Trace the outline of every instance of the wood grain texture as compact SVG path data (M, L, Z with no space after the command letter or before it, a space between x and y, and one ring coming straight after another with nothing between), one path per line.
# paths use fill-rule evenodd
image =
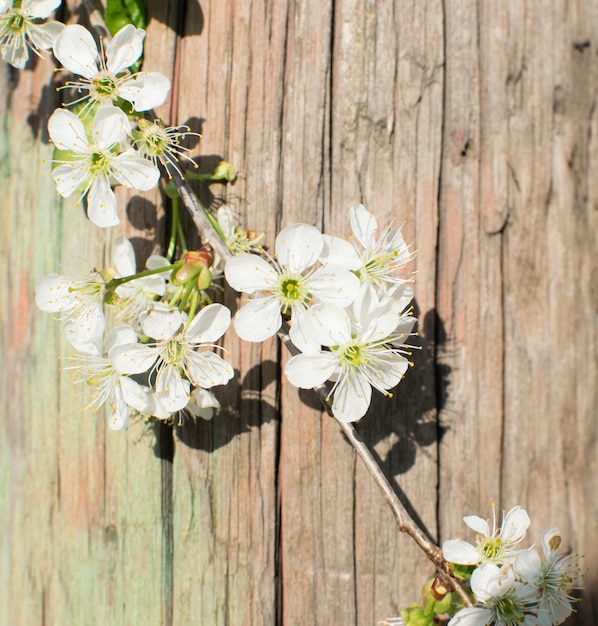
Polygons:
M175 96L157 112L168 123L186 123L203 136L195 151L202 172L224 157L242 172L235 186L211 185L201 196L210 205L229 204L246 227L263 232L271 250L277 229L299 220L348 237L348 209L361 201L383 224L394 218L417 248L415 293L422 349L392 399L378 398L358 428L402 498L435 541L466 533L460 517L523 504L532 515L531 542L550 524L560 525L566 546L586 554L587 587L573 623L588 626L598 622L595 534L598 530L597 360L597 168L598 1L515 2L348 0L182 2L150 0L145 67L171 77ZM0 66L0 246L4 286L0 291L0 347L5 357L1 372L0 521L3 529L0 575L0 624L265 624L375 624L416 600L430 567L405 537L397 535L390 512L335 423L321 412L315 394L290 387L281 371L288 357L274 341L244 345L231 332L224 342L239 382L216 391L224 410L215 420L171 428L135 421L124 434L108 430L101 413L80 412L85 400L55 358L70 352L53 317L36 311L33 292L38 277L53 270L51 259L81 274L93 265L109 264L113 237L122 233L134 239L140 262L163 245L167 213L161 191L139 194L118 189L122 224L109 234L92 227L74 203L57 199L48 164L47 119L57 102L50 65L38 61L21 73ZM241 302L229 292L224 301L234 309ZM77 15L76 0L66 4Z

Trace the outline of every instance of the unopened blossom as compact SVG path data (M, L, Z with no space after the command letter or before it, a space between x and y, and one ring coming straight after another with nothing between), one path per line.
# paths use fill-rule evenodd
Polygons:
M290 338L302 350L312 344L309 318L311 305L316 301L345 307L352 302L359 287L359 282L353 274L345 269L316 266L324 243L322 235L315 227L305 224L295 224L282 230L277 237L275 244L276 260L270 263L254 254L247 253L234 256L227 261L225 271L226 280L236 290L248 294L259 293L238 311L234 324L237 334L246 341L260 342L276 334L281 327L283 314L291 317Z
M97 411L104 403L108 403L110 413L108 424L111 429L118 430L125 428L132 408L144 414L150 405L149 390L129 377L118 372L114 367L111 358L115 348L121 345L134 343L138 340L133 327L126 325L114 327L108 334L104 341L103 351L99 349L94 353L79 353L76 357L78 364L67 368L76 373L78 382L85 383L91 395L90 402L86 407Z
M371 285L364 283L361 287L352 305L346 309L329 305L314 305L312 312L312 336L324 349L309 350L290 359L285 368L286 376L292 384L301 388L314 388L328 380L335 381L330 394L334 394L332 409L334 416L341 421L352 422L364 416L370 406L372 387L386 395L400 382L409 365L405 348L401 347L396 330L402 317L395 301L386 297L380 298Z
M90 105L106 106L115 103L118 98L130 102L136 111L146 111L162 104L166 98L171 85L169 79L159 72L131 74L128 69L138 60L142 53L145 31L128 24L117 32L104 51L99 51L91 33L82 26L75 24L66 27L56 39L54 46L54 54L63 66L71 72L81 77L78 81L68 81L65 86L86 94L82 99L88 99Z
M512 566L508 564L501 567L491 563L487 563L475 569L471 578L471 589L479 605L458 611L450 621L448 626L540 626L538 619L537 589L532 585L517 581L515 572Z
M205 307L190 321L186 321L180 311L157 304L139 317L144 334L156 341L146 345L133 343L119 347L112 356L116 369L123 374L138 374L150 371L150 378L155 380L156 398L166 412L176 412L186 407L189 401L191 385L204 388L227 383L234 375L232 366L214 352L197 350L210 347L223 335L230 325L230 311L221 304L212 304Z
M84 278L76 278L61 274L50 274L43 277L38 281L35 292L36 304L42 311L60 313L60 319L67 319L66 332L67 339L79 350L85 350L102 336L106 324L103 309L104 296L106 292L106 278L100 273L94 271Z
M65 109L57 109L48 120L48 129L51 139L59 149L68 151L70 159L57 167L52 172L59 194L67 198L80 189L87 200L87 213L91 221L98 226L105 227L116 226L119 222L116 197L111 188L113 182L142 191L146 191L156 186L160 175L158 169L150 162L139 156L133 148L127 147L125 143L129 129L128 119L124 112L117 107L107 106L97 111L92 128L92 140L88 139L84 125L76 115Z
M519 506L515 506L504 515L500 529L496 525L496 515L493 507L493 526L491 530L488 521L476 516L467 516L463 518L466 525L477 533L476 544L473 545L460 539L452 539L444 542L442 548L445 559L452 563L467 565L474 565L478 563L503 563L513 558L517 552L516 546L524 538L530 523L530 519L526 511Z
M5 0L0 3L0 44L3 60L20 70L25 67L29 58L29 49L41 57L44 50L51 49L56 38L65 27L61 22L53 21L39 24L39 20L47 19L53 11L60 6L62 0L23 0L19 3Z
M355 205L350 210L350 218L353 237L353 244L339 238L325 235L325 245L321 259L324 264L338 265L353 270L362 282L367 282L380 287L386 287L411 281L405 274L405 267L415 256L404 239L400 228L392 228L388 226L378 235L377 219L361 205Z

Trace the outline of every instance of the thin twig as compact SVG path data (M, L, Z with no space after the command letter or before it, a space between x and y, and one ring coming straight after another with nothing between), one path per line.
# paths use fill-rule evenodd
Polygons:
M406 510L374 457L352 423L346 423L336 419L333 415L329 398L330 392L324 384L314 388L326 412L337 421L341 429L363 462L374 481L382 493L394 516L399 530L410 536L434 564L436 568L449 578L450 584L466 606L472 606L471 600L461 585L454 577L440 549L427 538ZM286 326L277 334L287 349L293 356L301 353L299 349L291 342Z

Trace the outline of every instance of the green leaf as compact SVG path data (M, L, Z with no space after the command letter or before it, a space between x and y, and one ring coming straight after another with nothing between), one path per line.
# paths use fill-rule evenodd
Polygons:
M145 29L147 25L147 12L144 0L107 0L104 18L109 30L112 35L115 35L120 29L128 24L131 24L138 28Z

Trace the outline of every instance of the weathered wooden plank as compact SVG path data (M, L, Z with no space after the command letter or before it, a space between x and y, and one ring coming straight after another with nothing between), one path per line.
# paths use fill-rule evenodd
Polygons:
M596 522L598 453L595 437L598 372L595 324L598 299L596 289L596 198L592 182L595 177L595 118L598 64L595 49L598 33L598 8L595 3L555 3L549 16L539 7L509 17L511 22L524 20L519 34L520 62L510 91L509 131L512 178L505 256L506 364L505 443L503 447L503 491L526 501L536 517L533 530L536 539L545 527L554 523L562 529L565 543L586 554L586 565L590 570L585 602L581 605L578 623L591 625L597 618L595 592L596 577L592 570L598 556L591 526Z
M359 201L377 216L380 232L391 219L397 227L403 222L409 242L417 232L419 253L411 270L417 270L416 305L422 322L420 329L424 351L414 354L415 367L411 368L392 399L377 398L370 412L357 428L379 457L388 476L395 480L408 505L415 505L420 520L433 537L436 533L436 430L435 370L432 364L435 338L435 260L438 182L442 123L442 75L443 55L442 8L440 4L344 2L335 8L331 108L331 191L325 219L327 231L349 236L348 208ZM421 585L433 570L407 538L398 535L387 507L358 460L356 468L347 467L335 480L347 484L355 480L355 572L353 580L356 607L355 624L372 623L399 613L401 598L418 599ZM349 454L340 447L337 455Z
M501 160L500 148L493 143L493 127L501 123L485 99L486 81L501 72L501 65L491 63L501 42L493 34L504 29L499 10L487 17L480 5L465 1L445 5L445 88L442 169L439 208L438 284L438 314L447 337L439 353L439 360L450 374L442 393L446 401L441 413L441 423L447 430L440 448L440 523L442 538L462 533L462 515L474 512L484 513L500 495L500 477L494 468L500 467L503 390L503 327L502 312L501 233L496 224L501 208L499 197L492 198L493 188L501 184L492 165ZM492 20L491 45L485 46L479 32L481 18ZM482 75L483 66L489 71Z
M223 412L210 423L188 424L176 431L173 486L174 564L173 591L175 623L238 624L275 624L277 609L277 477L279 426L277 416L279 367L275 340L262 345L242 345L232 331L223 343L243 385L234 384L216 392L222 404ZM280 158L280 121L285 22L284 5L224 2L188 4L180 46L179 88L176 115L178 123L201 120L200 168L205 172L223 157L239 168L241 175L236 185L228 191L214 184L204 198L215 206L225 201L245 226L268 233L267 243L272 246L278 208L276 182ZM234 293L226 296L227 305L236 308Z

